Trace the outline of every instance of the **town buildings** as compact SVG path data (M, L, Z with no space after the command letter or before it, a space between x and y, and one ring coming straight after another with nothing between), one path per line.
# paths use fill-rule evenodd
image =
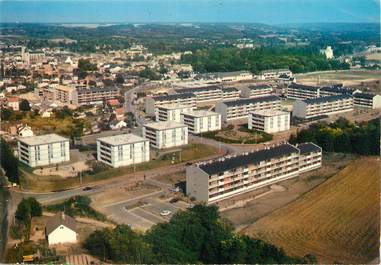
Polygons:
M281 76L287 76L292 77L292 72L288 69L273 69L271 70L267 70L261 71L259 75L258 74L258 79L263 80L275 79L280 77Z
M170 121L181 122L181 114L185 112L189 112L195 109L191 106L186 106L175 104L167 104L169 105L164 105L158 106L156 112L155 111L156 117L156 121Z
M148 140L136 135L132 134L122 134L118 135L98 138L97 141L97 160L102 162L115 168L123 166L134 165L140 163L149 161L150 157L150 148Z
M202 110L193 110L195 111L185 112L181 114L181 123L185 124L188 128L188 131L193 134L199 134L205 132L212 131L221 130L221 115L218 113L210 111Z
M258 110L270 109L275 110L280 110L280 98L275 96L264 96L264 97L241 99L233 101L218 102L215 107L215 111L221 115L223 121L226 122L242 119L247 119L250 112Z
M186 187L187 195L194 198L199 202L213 203L221 200L281 181L287 179L299 176L300 173L315 169L321 167L322 155L322 149L314 144L310 143L306 143L300 146L293 146L286 143L260 150L235 156L228 156L218 159L191 165L186 168Z
M17 97L11 97L7 98L7 107L10 108L15 111L19 111L19 98Z
M59 212L48 220L46 224L45 231L46 238L49 245L64 244L69 244L76 243L77 241L76 223L74 219L70 216L62 212Z
M156 122L145 124L143 126L143 137L149 140L151 146L157 149L161 149L174 147L188 144L188 129L186 125L177 122L171 121L162 121L160 122Z
M276 133L289 130L290 128L290 113L288 112L276 110L257 110L249 114L248 123L248 129L262 131L268 133Z
M20 161L30 166L31 167L42 166L64 162L70 160L69 140L63 137L56 134L46 134L48 135L43 135L27 137L23 137L18 139L18 156Z
M151 97L147 97L145 100L145 110L148 115L155 115L155 110L156 110L158 106L172 104L176 104L180 105L187 106L194 108L196 107L196 96L192 93L184 93L180 94L174 94L162 96Z
M219 72L209 73L199 74L195 76L194 77L195 80L204 80L216 82L235 82L248 80L252 80L253 78L253 74L247 71L235 71L233 72Z
M293 105L293 116L300 118L307 119L321 116L326 115L330 115L344 112L353 111L353 100L352 96L348 95L338 95L334 96L322 97L317 98L302 100L296 100Z

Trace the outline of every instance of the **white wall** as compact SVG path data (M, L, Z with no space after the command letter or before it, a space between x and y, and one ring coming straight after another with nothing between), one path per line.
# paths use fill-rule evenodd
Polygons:
M76 243L77 241L77 236L76 232L70 229L63 225L61 225L58 227L48 235L48 241L49 245L57 244L72 243Z

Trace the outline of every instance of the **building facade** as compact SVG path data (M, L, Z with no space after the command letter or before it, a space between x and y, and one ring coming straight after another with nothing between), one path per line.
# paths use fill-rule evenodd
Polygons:
M371 94L367 93L358 92L353 94L353 98L354 106L357 107L367 108L376 109L381 108L381 95L379 95Z
M297 147L287 144L282 144L265 149L235 156L228 156L218 159L191 165L186 168L186 186L187 196L195 198L199 202L212 203L266 186L297 176L301 173L321 167L322 152L321 148L311 143L307 143L303 145L303 152Z
M336 96L333 96L302 100L296 100L293 105L293 116L300 118L307 119L327 115L331 115L340 113L344 112L353 111L353 100L352 96L348 95L340 95Z
M172 105L170 104L179 105L195 108L196 106L196 96L192 93L184 93L182 94L173 94L164 96L148 97L145 100L145 110L148 115L156 115L156 113L155 112L158 106L167 105Z
M188 128L188 131L193 134L199 134L205 132L220 130L221 130L221 115L218 113L210 111L198 110L194 110L196 111L189 112L185 112L181 114L181 123L185 124Z
M233 101L218 102L215 107L215 111L221 115L222 121L227 122L235 120L243 119L247 119L250 112L258 110L267 110L265 109L274 110L280 110L280 98L275 96L266 96L262 97L245 99L241 99Z
M97 160L102 162L115 168L123 166L133 165L149 161L150 157L150 148L148 140L136 135L132 134L122 134L120 135L97 138Z
M289 112L274 110L259 110L250 113L248 120L248 128L252 130L256 130L261 131L268 133L276 133L289 130L290 128L290 114Z
M157 122L145 124L143 126L143 138L148 139L152 147L158 149L162 149L180 146L188 144L188 129L186 125L172 121L164 121L160 122Z
M75 94L74 99L76 104L80 105L97 104L102 104L103 102L108 100L117 98L119 95L119 89L115 87L105 88L99 88L93 87L95 88L77 88Z
M293 83L287 87L286 96L289 99L300 99L300 100L316 98L320 96L319 91L320 93L319 87L304 85Z
M156 117L156 121L170 121L181 122L181 114L185 112L189 112L195 109L191 106L186 106L175 104L171 104L169 105L164 105L158 106L156 111L155 112Z
M271 86L269 85L254 85L256 86L251 86L245 87L241 89L241 97L246 98L252 98L264 96L268 96L272 94L273 90Z
M69 140L63 137L56 134L48 134L44 135L19 138L18 143L18 157L20 161L30 166L30 167L43 166L65 162L70 160Z

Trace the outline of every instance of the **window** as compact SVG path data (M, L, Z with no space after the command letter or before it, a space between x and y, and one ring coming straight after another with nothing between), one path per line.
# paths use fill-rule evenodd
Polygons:
M123 160L123 146L119 145L118 148L118 159L119 161Z
M66 153L65 142L61 142L60 145L61 153L61 157L65 157L66 155Z

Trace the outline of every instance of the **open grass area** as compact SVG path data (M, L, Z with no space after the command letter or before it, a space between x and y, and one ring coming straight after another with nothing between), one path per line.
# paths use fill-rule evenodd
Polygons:
M290 255L303 256L309 253L316 256L320 263L366 263L376 258L379 250L380 217L380 195L379 160L373 156L356 160L326 181L300 198L262 218L242 231L242 233L270 242L282 248Z
M203 132L202 136L208 138L218 141L231 144L254 144L268 141L272 140L272 135L262 132L254 130L249 130L246 125L238 126L230 125L219 131L215 131L204 133Z
M181 153L181 162L180 159L180 152L175 150L173 154L169 152L155 160L135 165L135 170L133 166L114 168L108 168L97 173L93 174L84 174L82 180L84 184L115 177L133 173L135 172L153 169L189 161L196 160L218 154L218 149L212 146L203 144L190 144L183 147ZM78 177L64 178L57 176L40 176L32 173L32 170L23 164L20 168L22 173L21 182L22 189L41 192L65 190L80 185L80 180Z

